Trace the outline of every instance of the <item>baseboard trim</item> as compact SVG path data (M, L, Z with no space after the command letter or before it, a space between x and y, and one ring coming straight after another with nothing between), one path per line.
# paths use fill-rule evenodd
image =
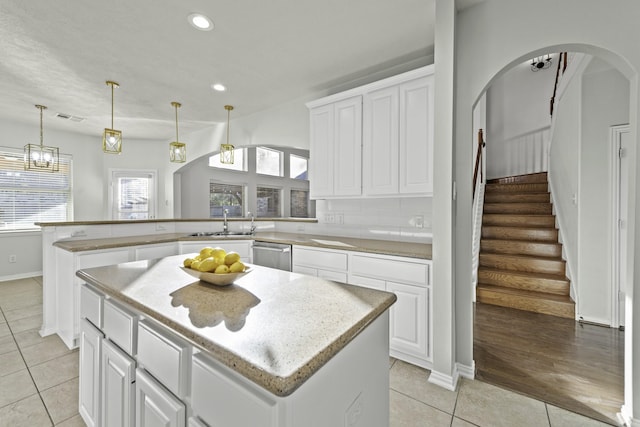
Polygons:
M475 379L475 360L473 360L471 366L458 363L456 363L456 369L459 374L459 376L468 379L472 380Z
M444 374L436 371L432 371L427 381L434 384L451 391L455 391L456 390L459 377L459 374L456 366L452 375Z
M620 422L625 426L630 427L640 427L640 419L634 418L633 414L628 405L622 405L621 412L617 413L617 417Z
M38 271L34 272L30 272L18 274L14 275L0 276L0 282L30 278L41 276L42 276L42 271Z

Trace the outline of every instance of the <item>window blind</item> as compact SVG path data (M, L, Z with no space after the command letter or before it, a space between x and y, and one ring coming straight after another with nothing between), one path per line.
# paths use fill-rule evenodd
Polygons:
M71 215L72 203L72 189L71 182L72 160L71 156L60 155L60 171L56 172L24 171L23 153L14 149L0 147L0 231L28 229L37 228L34 223L39 222L47 222L68 221Z

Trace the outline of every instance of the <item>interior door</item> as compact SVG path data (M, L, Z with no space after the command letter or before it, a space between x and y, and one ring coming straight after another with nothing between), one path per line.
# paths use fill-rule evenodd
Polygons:
M111 188L109 200L112 220L131 220L154 219L156 216L156 177L157 173L155 171L119 170L111 170Z
M628 217L627 219L628 209L629 175L628 171L629 165L629 159L628 154L631 141L628 125L612 126L611 131L612 146L614 151L613 156L614 162L612 180L614 184L613 194L614 198L614 233L613 264L612 268L613 274L612 299L612 327L625 327L625 313L627 274Z

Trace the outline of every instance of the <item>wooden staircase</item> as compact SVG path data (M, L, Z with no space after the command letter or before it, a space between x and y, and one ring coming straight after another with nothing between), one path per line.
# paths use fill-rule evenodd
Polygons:
M558 241L558 231L555 227L555 220L552 210L546 172L504 178L488 181L485 187L485 194L476 297L478 302L575 319L575 304L570 297L570 283L565 274L565 262L562 258L562 246Z

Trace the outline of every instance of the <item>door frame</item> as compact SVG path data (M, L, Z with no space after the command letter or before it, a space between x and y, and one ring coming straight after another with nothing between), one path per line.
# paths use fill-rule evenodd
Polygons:
M621 284L621 258L620 244L621 234L627 232L626 224L621 224L620 215L621 187L620 183L621 175L621 163L624 152L621 153L621 142L623 134L631 133L629 124L610 126L610 135L609 139L611 152L611 186L612 202L611 206L612 212L611 231L612 229L611 272L611 317L610 326L616 328L624 326L624 322L620 315L625 306L620 307L624 302L624 297L621 302L621 294L626 295L624 284ZM627 199L629 195L624 195Z

